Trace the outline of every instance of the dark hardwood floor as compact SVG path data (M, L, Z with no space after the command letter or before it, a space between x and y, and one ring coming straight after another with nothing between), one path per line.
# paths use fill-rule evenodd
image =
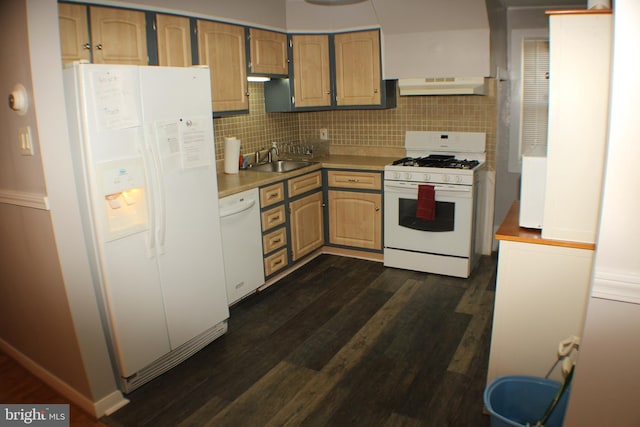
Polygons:
M388 268L377 262L327 255L322 255L259 294L253 295L232 308L228 333L174 369L128 395L131 402L119 411L100 420L109 426L340 426L490 426L489 416L483 414L482 394L485 387L495 286L496 257L484 256L469 280Z
M0 352L0 403L5 404L69 404L67 399L34 375L17 362L2 352ZM69 416L70 426L77 427L106 427L106 426L74 404L69 405ZM18 423L7 422L10 424L3 424L0 420L0 426L5 425L18 425Z

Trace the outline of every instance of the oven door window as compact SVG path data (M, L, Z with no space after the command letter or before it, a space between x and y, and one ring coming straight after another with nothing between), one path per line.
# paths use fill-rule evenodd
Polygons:
M455 227L455 203L449 202L444 202L436 201L436 217L432 220L423 220L416 217L417 204L417 200L400 198L398 202L399 225L405 227L412 229L431 232L445 232L454 231Z

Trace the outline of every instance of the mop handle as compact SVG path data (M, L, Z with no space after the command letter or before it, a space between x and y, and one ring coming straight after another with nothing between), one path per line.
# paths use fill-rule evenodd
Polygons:
M570 384L573 376L575 366L572 366L565 379L545 413L542 419L538 421L536 425L541 425L543 426L551 415L558 403L563 394Z

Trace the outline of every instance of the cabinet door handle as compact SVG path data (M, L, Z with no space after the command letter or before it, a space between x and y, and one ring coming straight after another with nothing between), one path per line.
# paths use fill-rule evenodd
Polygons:
M91 48L91 47L90 43L85 43L82 47L87 50Z
M348 182L358 183L359 181L359 179L350 178L349 180L348 178Z
M379 212L380 211L380 207L376 206L375 209L376 212Z
M275 239L271 242L274 244L280 243L281 241L281 239L279 238L277 239Z
M100 43L96 45L96 47L98 50L102 50L102 46L103 47L101 43Z
M380 91L377 89L378 88L374 89L374 93L378 93Z

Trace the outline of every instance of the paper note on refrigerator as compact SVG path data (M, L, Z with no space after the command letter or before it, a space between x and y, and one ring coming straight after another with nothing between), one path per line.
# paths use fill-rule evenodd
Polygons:
M137 87L137 70L133 68L131 69L111 69L106 71L102 70L93 72L92 77L95 95L94 101L98 124L101 129L123 129L141 125L140 112L140 96Z
M208 133L209 128L206 121L212 119L199 117L201 118L181 119L180 124L180 134L182 165L183 168L192 168L211 165L211 137Z
M155 123L155 128L156 140L161 161L161 166L164 173L171 173L171 172L182 169L180 134L178 125L178 121L172 120L174 121L164 121Z

